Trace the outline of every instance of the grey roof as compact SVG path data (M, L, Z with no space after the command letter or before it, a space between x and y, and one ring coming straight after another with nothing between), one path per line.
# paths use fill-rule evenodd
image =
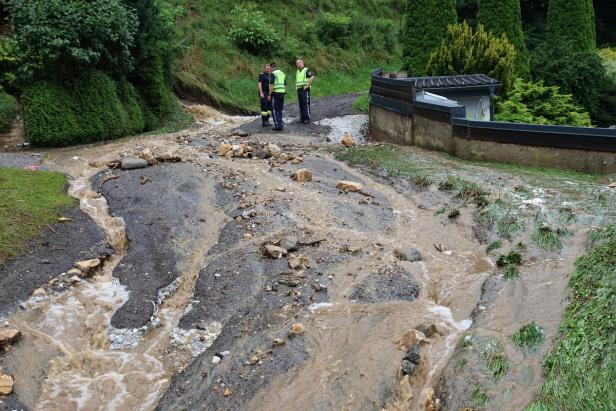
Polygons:
M474 74L470 75L437 76L431 77L412 77L407 79L413 83L416 89L421 90L426 89L430 90L441 89L454 89L459 90L473 88L477 88L500 87L501 85L497 80L482 74Z

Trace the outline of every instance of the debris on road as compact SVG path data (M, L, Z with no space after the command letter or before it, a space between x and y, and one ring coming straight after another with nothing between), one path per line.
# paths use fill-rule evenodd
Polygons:
M71 222L72 220L71 218L65 217L60 217L59 219L58 217L58 222L63 223Z
M220 363L221 361L221 357L220 357L216 355L214 355L211 362L215 365Z
M419 345L415 345L407 352L401 363L401 371L402 375L407 375L412 376L415 372L416 369L420 362L421 358L420 353L420 349Z
M0 395L10 395L13 389L14 381L13 377L7 374L1 374L0 372Z
M290 268L295 269L293 270L300 269L304 270L310 267L310 263L308 257L307 257L302 254L298 255L291 255L288 260Z
M81 274L80 275L84 277L88 277L92 275L95 270L102 264L102 261L98 258L94 259L80 261L75 263L75 268L79 270Z
M232 395L232 391L227 387L225 387L223 394L224 397L228 397Z
M415 262L422 260L422 256L420 252L416 249L412 247L407 247L405 248L401 248L394 250L394 256L402 261Z
M248 135L250 134L246 131L242 129L235 129L231 131L231 136L246 137L250 136Z
M111 174L106 174L101 180L99 184L99 187L101 187L107 182L111 180L114 180L119 178L119 176Z
M122 170L127 170L145 168L148 166L148 162L146 160L139 158L129 157L127 157L122 159L120 166Z
M264 246L262 251L265 255L275 259L283 258L281 257L287 255L287 250L284 249L278 246L272 245L273 244L268 244Z
M299 240L296 236L290 235L286 236L285 236L280 239L280 247L288 251L288 252L297 251L300 245Z
M356 145L356 141L353 138L350 133L346 132L345 132L341 140L341 143L345 146L351 148L349 147L353 147Z
M268 150L271 157L278 158L282 151L279 146L278 146L275 144L269 144L268 146Z
M6 347L15 343L20 339L22 335L20 331L16 329L9 328L0 330L0 350Z
M143 175L139 178L141 186L142 185L144 185L148 182L150 182L152 181L150 177Z
M304 168L296 171L291 177L294 181L301 182L305 182L312 181L312 172L309 170Z
M304 333L305 329L303 324L301 323L293 323L291 329L289 332L290 335L300 335Z
M355 182L347 181L340 181L336 184L336 188L337 188L344 191L353 192L359 192L363 190L363 185L359 183Z

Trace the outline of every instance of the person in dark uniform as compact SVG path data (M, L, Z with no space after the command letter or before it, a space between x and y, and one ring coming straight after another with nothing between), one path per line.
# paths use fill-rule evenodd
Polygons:
M271 99L269 93L269 86L272 81L273 83L273 77L271 73L271 69L270 65L264 65L263 72L259 75L258 82L258 87L261 109L262 127L268 127L273 125L268 121L272 113L272 104Z
M272 102L274 126L273 130L278 131L282 131L284 126L283 118L284 100L286 92L286 78L285 73L278 69L276 63L271 63L270 66L272 71L273 81L270 81L269 88Z
M310 96L311 86L315 78L313 73L309 68L305 67L304 61L301 59L297 59L296 64L297 69L296 78L296 87L298 95L298 100L301 117L298 123L307 124L310 122L311 112L311 98Z

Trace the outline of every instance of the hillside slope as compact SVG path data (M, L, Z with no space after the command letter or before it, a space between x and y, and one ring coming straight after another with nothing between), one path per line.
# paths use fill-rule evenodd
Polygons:
M176 92L184 98L205 102L237 112L256 112L258 108L256 93L256 79L264 63L276 61L294 83L294 60L300 55L319 77L313 90L313 97L351 92L369 88L369 70L382 65L398 68L400 64L399 38L406 2L402 0L356 0L310 1L304 0L239 3L229 0L173 0L174 4L183 14L178 25L182 57L175 67ZM261 47L260 52L249 52L239 47L229 36L231 28L246 27L274 31L274 36L266 36L265 41L277 36L281 39L273 45Z

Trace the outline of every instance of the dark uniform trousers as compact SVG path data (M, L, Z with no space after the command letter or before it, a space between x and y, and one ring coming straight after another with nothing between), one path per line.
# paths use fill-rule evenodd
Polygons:
M300 121L310 121L311 112L310 105L311 101L310 96L310 90L298 89L298 99L301 117Z
M272 113L272 102L266 95L264 98L260 98L261 112L262 122L263 124L267 124Z
M274 122L275 128L282 129L284 125L283 120L283 114L285 93L278 93L274 92L272 95L273 120Z

